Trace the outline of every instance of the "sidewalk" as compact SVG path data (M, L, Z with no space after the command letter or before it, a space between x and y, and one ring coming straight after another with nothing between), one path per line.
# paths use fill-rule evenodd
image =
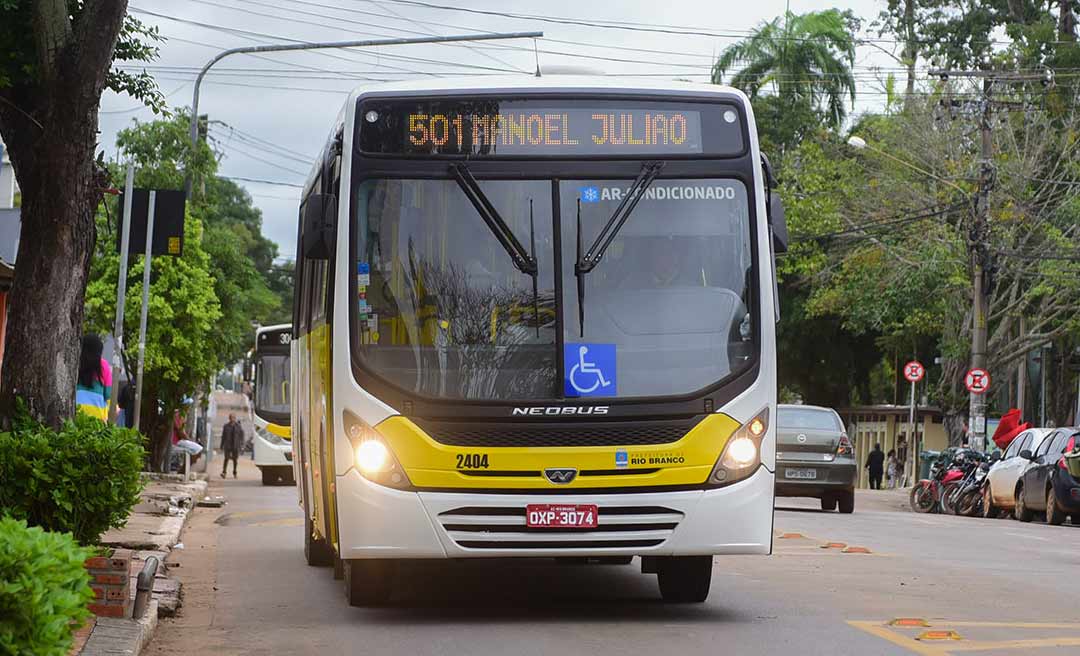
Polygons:
M856 509L894 512L910 512L909 500L910 488L900 488L876 490L856 488Z
M157 625L158 616L174 616L180 604L181 593L179 581L170 577L166 559L178 543L180 534L187 522L196 503L206 495L207 481L182 482L179 477L159 474L143 474L146 482L140 501L133 510L125 527L108 531L102 538L102 544L109 547L129 549L133 552L130 568L130 598L133 603L136 592L136 579L148 557L155 556L159 563L154 584L153 597L142 619L96 617L79 631L71 655L91 656L136 655L148 644Z

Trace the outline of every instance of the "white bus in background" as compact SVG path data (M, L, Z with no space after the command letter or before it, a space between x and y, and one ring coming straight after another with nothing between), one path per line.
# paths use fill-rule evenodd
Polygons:
M290 347L292 327L289 323L257 328L253 360L254 371L253 410L254 433L253 438L253 458L262 475L263 485L293 484L292 458L293 454L290 412Z
M629 563L637 555L644 573L656 573L664 600L701 603L709 593L714 555L771 553L773 515L776 391L774 255L785 247L786 229L767 161L759 151L752 109L742 92L720 86L556 76L403 82L367 87L349 96L305 186L301 200L293 326L293 425L308 564L339 566L351 605L380 604L395 592L396 573L412 559L544 557Z

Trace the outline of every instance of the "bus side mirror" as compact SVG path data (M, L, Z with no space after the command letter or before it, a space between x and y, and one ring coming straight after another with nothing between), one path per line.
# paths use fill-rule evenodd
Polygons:
M769 224L771 228L773 243L773 249L776 254L786 253L788 249L789 238L787 228L783 203L778 193L774 191L769 194L769 202L767 210Z
M1023 449L1025 450L1020 451L1019 456L1024 459L1030 461L1034 460L1032 452L1027 449Z
M305 258L316 260L329 260L333 241L333 225L332 214L336 206L336 197L332 194L311 194L304 202L303 223L302 230L303 252Z

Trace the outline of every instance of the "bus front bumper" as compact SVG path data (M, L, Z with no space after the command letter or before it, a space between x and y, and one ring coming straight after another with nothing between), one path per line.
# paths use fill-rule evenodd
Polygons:
M285 442L280 444L269 442L256 432L253 438L254 462L257 467L292 467L293 446L291 442Z
M762 466L750 478L723 488L673 492L552 494L493 494L396 491L370 482L351 469L337 481L340 556L345 559L414 558L547 557L569 556L763 554L771 553L774 476ZM526 530L524 512L527 504L592 504L598 506L601 530Z

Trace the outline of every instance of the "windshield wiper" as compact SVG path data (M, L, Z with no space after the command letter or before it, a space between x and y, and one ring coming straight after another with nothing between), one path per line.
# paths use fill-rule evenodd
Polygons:
M477 181L465 164L461 163L450 164L450 171L459 186L509 257L516 268L532 278L533 300L537 337L539 333L538 292L538 267L535 252L535 233L533 221L533 206L530 198L530 232L531 252L527 251L481 189Z
M664 167L664 161L653 161L644 163L638 176L588 250L582 253L581 221L581 199L577 200L577 260L575 264L575 273L577 280L578 312L579 316L579 333L583 337L584 317L585 276L597 266L608 248L648 189Z

